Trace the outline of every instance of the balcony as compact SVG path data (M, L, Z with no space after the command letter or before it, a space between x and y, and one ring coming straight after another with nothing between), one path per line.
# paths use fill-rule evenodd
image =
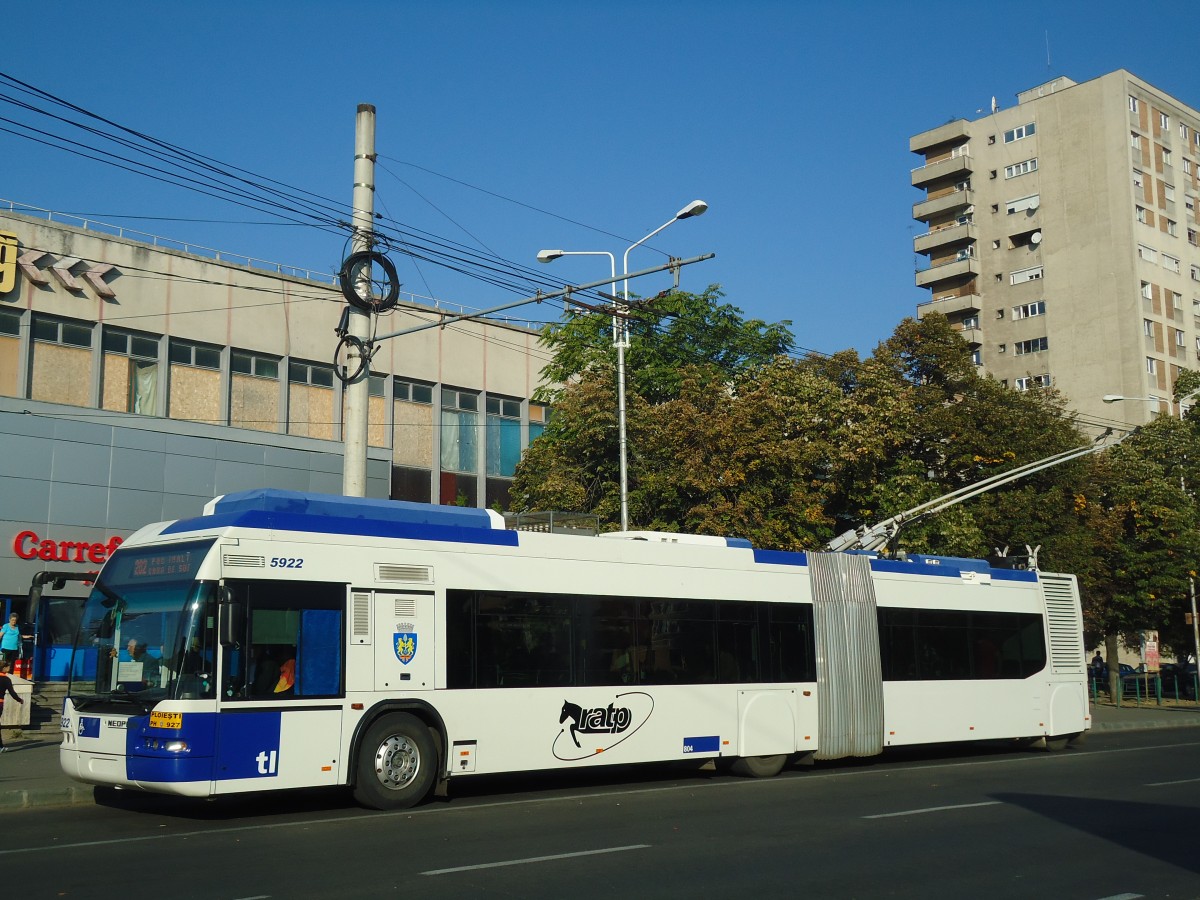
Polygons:
M974 242L977 238L977 228L973 222L963 222L956 225L941 228L919 236L914 239L914 251L930 256L935 249L958 243Z
M956 119L910 138L910 151L916 153L927 153L929 150L944 144L964 142L969 137L967 129L969 122L965 119Z
M949 317L959 314L978 314L981 310L981 297L977 294L969 294L962 296L951 296L938 298L927 301L918 305L917 312L918 320L931 313L938 313Z
M979 276L980 270L979 260L973 257L957 259L916 272L915 283L917 287L927 287L940 282L955 278L963 278L971 276Z
M962 337L965 339L972 349L982 346L983 340L983 335L980 327L977 325L973 327L965 327L957 329Z
M936 181L954 178L960 180L965 179L972 171L971 157L964 147L962 152L950 157L918 167L912 170L911 177L913 186L920 187Z
M940 214L964 210L974 204L974 191L970 189L960 188L946 195L921 201L914 204L912 217L916 220L926 222Z

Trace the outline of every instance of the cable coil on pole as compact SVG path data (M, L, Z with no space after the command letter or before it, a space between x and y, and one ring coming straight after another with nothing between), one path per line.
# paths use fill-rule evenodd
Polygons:
M398 300L400 284L395 266L388 257L378 251L358 251L349 255L344 261L338 277L342 294L349 303L359 309L369 313L384 313L394 308ZM373 273L376 266L386 275L386 288L376 295L375 286L385 287L373 275L369 278L363 277L364 270L370 269Z

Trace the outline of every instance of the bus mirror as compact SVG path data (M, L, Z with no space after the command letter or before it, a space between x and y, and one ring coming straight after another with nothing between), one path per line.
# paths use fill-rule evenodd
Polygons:
M234 599L231 591L226 587L222 586L219 593L221 610L220 621L221 625L220 634L221 643L226 646L238 644L240 636L244 633L244 612L242 604Z

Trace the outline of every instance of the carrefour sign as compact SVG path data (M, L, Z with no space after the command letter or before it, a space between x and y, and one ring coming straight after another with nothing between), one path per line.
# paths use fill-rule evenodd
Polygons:
M12 543L13 552L21 559L61 562L91 563L98 564L103 563L124 541L120 536L112 536L105 543L97 542L43 539L33 530L24 530L15 536Z

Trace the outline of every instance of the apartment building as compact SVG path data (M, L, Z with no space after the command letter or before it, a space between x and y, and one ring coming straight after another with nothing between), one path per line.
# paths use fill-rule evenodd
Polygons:
M956 119L910 138L910 150L924 159L910 178L925 195L913 206L913 217L927 227L914 241L914 251L929 260L916 274L916 285L931 291L917 314L943 313L967 338L977 367L1019 391L1052 384L1065 393L1071 406L1085 416L1143 423L1158 411L1174 411L1169 402L1180 370L1196 368L1200 347L1200 248L1196 210L1200 187L1200 113L1124 69L1079 84L1064 76L1016 95L1017 105L972 120ZM1133 399L1105 405L1104 395L1119 395Z

